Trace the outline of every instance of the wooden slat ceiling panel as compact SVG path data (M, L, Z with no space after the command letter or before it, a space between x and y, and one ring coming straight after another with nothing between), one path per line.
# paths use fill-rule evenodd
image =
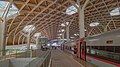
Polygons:
M10 28L10 32L8 33L14 33L16 28L19 27L18 28L17 32L23 29L26 25L30 25L32 24L36 26L38 30L33 32L32 34L34 34L36 32L41 31L43 30L47 37L48 35L50 40L51 39L57 38L56 37L58 33L59 28L60 30L60 24L66 21L70 22L73 17L63 13L67 8L68 7L77 2L77 0L43 0L45 1L39 0L29 0L31 1L26 0L14 0L13 2L19 10L24 6L24 7L20 12L20 15L15 18ZM110 16L110 11L111 11L117 7L120 7L120 1L118 0L90 0L90 1L85 8L85 28L89 34L89 32L92 28L93 29L92 33L89 35L92 35L104 32L104 29L107 24L108 24L107 29L109 30L107 31L112 30L120 27L120 15L118 16ZM78 13L75 14L75 18L72 22L70 26L70 35L73 36L75 32L79 32L78 15ZM101 24L97 27L91 27L88 25L92 22L95 22L97 21ZM80 0L80 3L82 7L85 2L85 0ZM12 21L13 20L10 20L12 19L8 20L8 25L9 27ZM42 3L35 9L34 9L39 3L40 2ZM24 4L28 1L28 3L26 5ZM30 12L32 9L33 11L30 14ZM109 22L111 19L112 21L109 24ZM19 22L23 21L22 22L22 23ZM20 24L20 26L18 26L18 25ZM12 35L14 35L13 34L9 34ZM6 0L9 1L11 0ZM17 34L16 32L15 34Z

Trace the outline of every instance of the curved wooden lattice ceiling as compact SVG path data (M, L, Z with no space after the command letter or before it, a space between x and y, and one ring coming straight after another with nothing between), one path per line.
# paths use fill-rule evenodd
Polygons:
M50 38L48 39L52 39L56 38L60 26L59 26L61 23L69 21L70 22L73 17L74 19L70 26L70 36L73 36L74 33L79 31L78 24L78 13L73 14L75 15L70 15L70 16L64 13L67 8L72 5L76 4L76 0L6 0L7 1L12 1L12 2L19 10L20 16L19 14L16 18L8 20L7 22L8 22L7 30L8 32L8 39L11 36L13 36L12 40L17 39L15 38L21 39L19 38L23 36L20 33L21 30L27 25L34 25L36 28L36 30L32 32L32 36L31 37L37 32L41 32L45 34L45 35ZM89 2L85 8L85 27L87 31L90 35L92 35L104 32L104 30L106 27L108 31L119 28L120 26L120 15L116 16L112 16L111 17L110 12L116 8L120 8L120 0L89 0ZM92 22L96 22L96 21L100 23L100 25L96 27L91 27L88 25ZM81 7L85 2L85 0L80 0ZM24 40L24 37L23 38Z

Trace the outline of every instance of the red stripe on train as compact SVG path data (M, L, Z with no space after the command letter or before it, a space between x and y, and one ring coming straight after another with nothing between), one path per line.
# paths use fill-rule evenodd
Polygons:
M95 59L100 61L108 63L113 65L118 66L120 67L120 64L118 63L117 63L110 61L99 58L93 56L87 55L87 56Z

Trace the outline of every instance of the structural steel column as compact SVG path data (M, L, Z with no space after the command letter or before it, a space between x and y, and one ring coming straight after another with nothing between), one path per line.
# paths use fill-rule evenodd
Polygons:
M80 9L79 10L79 26L80 34L80 38L84 38L85 36L85 32L84 29L85 31L84 24L84 10Z
M78 11L79 17L79 32L80 30L79 35L80 39L84 38L85 37L85 33L84 29L85 31L84 24L84 10L83 9L79 7ZM81 54L80 53L82 52L80 52L82 48L82 46L80 50L80 45L78 45L78 56L79 58Z
M29 30L27 37L27 49L30 49L30 32Z
M36 39L36 43L37 49L41 49L41 46L39 42L40 40L39 36L37 36Z
M67 41L68 43L70 39L69 38L69 25L68 27L67 25L66 30Z
M79 29L80 33L79 31L80 36L79 34L80 39L84 38L85 36L85 28L84 25L85 27L84 22L85 18L84 17L84 10L86 6L89 1L90 0L86 0L83 6L84 7L81 7L80 2L81 1L77 0L78 5L79 7L78 8L79 20ZM78 52L79 52L78 55L80 58L80 52L81 48L80 50L80 45L78 45L78 49L79 47Z
M0 21L0 50L2 50L2 52L0 52L0 55L4 56L6 53L5 54L6 41L6 36L7 32L6 27L7 29L7 24L6 20L10 7L11 9L12 4L12 0L11 1L8 5L7 3L7 7L6 5L5 10L3 13L2 17L2 21Z
M36 40L36 45L38 45L38 41L39 37L37 35Z
M65 40L64 36L64 32L62 35L62 43L64 43L64 38Z
M62 40L63 38L62 43L62 50L64 50L64 32L62 35Z
M4 56L5 55L5 51L6 41L6 33L7 35L6 28L6 22L4 21L5 22L0 22L0 51L2 51L0 54L0 55Z

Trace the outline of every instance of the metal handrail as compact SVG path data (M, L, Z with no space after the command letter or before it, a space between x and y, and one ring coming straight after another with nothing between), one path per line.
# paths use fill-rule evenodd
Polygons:
M42 57L38 57L30 62L29 64L24 67L48 67L49 65L49 64L51 57L51 51L49 51L45 53Z
M3 50L5 51L0 51L0 53L5 52L7 54L4 56L0 56L0 60L4 59L13 58L25 58L30 57L30 55L31 51L32 51L32 53L33 57L36 57L36 51L38 50L29 50L24 51L20 50Z
M9 54L5 56L1 56L1 59L7 59L7 58L11 59L11 57L17 58L20 59L21 57L21 59L25 58L29 58L33 60L30 60L26 63L24 67L48 67L50 63L51 57L51 50L41 51L43 50L32 50L32 55L34 56L30 57L30 54L31 50L27 50L27 51L13 54ZM22 62L21 60L20 64ZM13 55L13 56L12 57L12 55Z

